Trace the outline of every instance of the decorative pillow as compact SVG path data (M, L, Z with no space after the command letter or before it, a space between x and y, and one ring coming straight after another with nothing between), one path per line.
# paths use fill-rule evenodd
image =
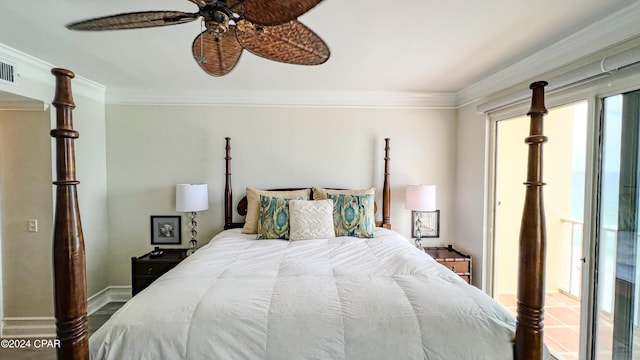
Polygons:
M324 200L311 201L299 200L289 200L290 229L290 241L298 240L319 239L335 238L335 233L333 219L333 200L328 199Z
M290 199L292 198L301 197L304 199L310 199L311 190L307 189L287 191L274 191L258 190L247 186L246 192L247 202L247 213L245 219L245 223L241 233L248 234L256 234L258 229L258 222L260 214L260 195L265 195Z
M258 230L257 239L289 239L289 199L269 196L265 195L260 195L260 217L258 223ZM297 199L302 200L305 198L294 198Z
M329 189L323 188L313 187L313 200L319 200L328 199L330 194L340 194L357 195L366 194L375 195L375 188L350 190L352 189L339 190Z
M335 234L337 236L350 236L362 238L370 238L374 237L375 228L374 207L374 195L370 194L348 195L350 194L330 194L328 195L334 202L333 215Z

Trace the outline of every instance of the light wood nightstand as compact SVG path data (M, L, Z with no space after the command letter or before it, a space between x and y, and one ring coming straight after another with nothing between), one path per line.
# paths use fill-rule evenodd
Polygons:
M472 283L472 258L470 255L466 255L456 250L450 245L447 247L424 247L424 251L438 262L457 274L470 284Z

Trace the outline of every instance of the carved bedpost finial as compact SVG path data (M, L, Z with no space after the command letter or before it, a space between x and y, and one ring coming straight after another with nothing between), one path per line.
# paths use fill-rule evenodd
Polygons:
M544 88L549 84L545 81L539 81L531 84L530 88L532 91L532 99L531 106L527 114L527 115L538 114L547 114L548 112L545 106L545 99Z
M545 224L545 217L543 204L542 147L547 140L543 133L543 117L547 112L544 102L544 87L548 84L542 81L531 84L532 94L531 108L528 113L531 119L529 136L525 139L525 143L529 146L526 188L526 194L520 232L517 307L517 320L515 350L515 359L520 360L524 359L542 360L544 352L543 342L544 336L543 325L544 315L545 268L546 233Z
M51 70L52 74L56 77L56 83L55 94L53 102L54 106L58 107L60 106L64 106L72 108L75 108L75 106L72 95L71 86L71 80L76 76L72 71L60 68L55 68Z

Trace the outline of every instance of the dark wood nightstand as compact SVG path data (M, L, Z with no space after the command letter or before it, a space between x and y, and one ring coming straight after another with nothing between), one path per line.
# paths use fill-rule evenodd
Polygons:
M132 296L135 296L139 292L145 288L162 275L174 267L188 256L186 254L188 249L159 249L163 251L162 256L152 258L150 252L139 257L131 257L132 289Z
M450 245L447 247L424 247L424 251L438 262L451 270L457 274L470 284L472 283L472 258L470 255L466 255L456 250Z

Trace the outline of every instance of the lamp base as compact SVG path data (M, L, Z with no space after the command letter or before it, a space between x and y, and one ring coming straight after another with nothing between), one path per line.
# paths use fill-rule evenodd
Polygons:
M195 239L196 238L192 238L189 243L189 248L186 253L187 256L189 256L196 252L197 242Z
M416 238L415 241L415 246L418 248L422 250L423 248L423 246L421 238Z
M197 215L195 211L194 211L190 213L191 239L189 243L189 248L187 252L187 256L189 256L193 254L196 250L197 246L196 235L197 237L197 229L196 231L197 226L196 215Z

